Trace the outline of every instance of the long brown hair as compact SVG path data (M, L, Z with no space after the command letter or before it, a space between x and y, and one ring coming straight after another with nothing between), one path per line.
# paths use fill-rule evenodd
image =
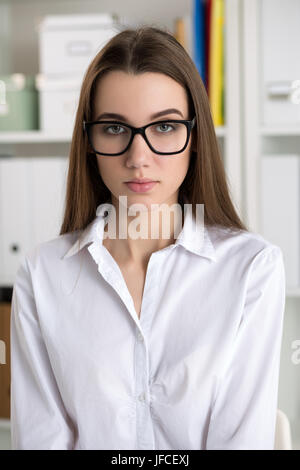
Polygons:
M192 205L193 214L196 215L196 204L204 204L204 224L209 225L219 225L235 230L248 230L237 215L230 196L223 163L218 144L206 90L194 63L182 45L165 29L143 25L135 29L131 28L124 30L115 35L98 53L89 66L83 79L70 150L64 216L60 234L83 229L94 219L97 206L110 200L110 192L102 180L95 155L91 154L86 135L83 130L83 121L92 120L95 89L99 79L111 71L118 70L133 74L140 74L146 72L156 72L165 74L172 78L185 88L188 96L190 119L196 116L196 125L193 131L196 141L196 152L192 151L188 172L179 190L179 203L186 202Z

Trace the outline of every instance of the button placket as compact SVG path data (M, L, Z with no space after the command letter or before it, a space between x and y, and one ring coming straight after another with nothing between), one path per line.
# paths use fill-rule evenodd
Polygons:
M138 335L137 336L139 341L141 342L145 341L144 340L143 336L140 331L138 331Z
M155 442L152 417L151 408L151 381L149 367L149 355L147 339L147 335L150 334L154 311L156 307L155 296L159 288L159 283L157 276L164 258L161 254L151 256L148 266L145 282L140 323L137 327L136 338L135 357L136 399L137 439L137 443L138 449L155 449Z
M149 372L148 361L148 349L146 339L143 334L144 332L140 330L140 325L137 325L136 335L135 356L135 370L136 392L136 419L137 441L138 449L154 449L154 439L152 419L150 409L150 403L148 397L150 396L148 390L149 386L148 381ZM144 311L144 316L148 313Z

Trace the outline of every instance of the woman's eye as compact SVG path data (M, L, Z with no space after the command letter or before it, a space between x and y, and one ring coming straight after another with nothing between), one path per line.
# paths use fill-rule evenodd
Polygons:
M173 130L173 126L172 126L169 124L163 123L165 124L161 124L157 127L161 128L165 128L162 130L166 131L166 127L172 128Z
M104 130L107 131L110 129L114 129L115 130L111 133L115 134L119 134L119 132L114 131L117 129L125 129L121 126L117 125L111 125L113 126L109 126Z

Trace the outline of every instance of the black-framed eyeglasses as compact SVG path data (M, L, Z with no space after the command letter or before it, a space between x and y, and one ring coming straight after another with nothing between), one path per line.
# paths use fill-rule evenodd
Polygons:
M192 128L194 127L196 120L196 116L191 120L163 120L150 123L142 127L137 128L119 121L83 121L83 129L87 134L89 143L91 147L96 154L110 156L117 156L126 152L129 148L136 134L141 134L149 147L155 154L166 155L177 154L183 152L187 146L190 138Z

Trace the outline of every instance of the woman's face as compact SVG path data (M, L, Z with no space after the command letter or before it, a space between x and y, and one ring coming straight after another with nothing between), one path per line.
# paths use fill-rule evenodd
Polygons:
M166 204L171 205L178 202L179 188L185 178L189 165L192 141L191 137L189 143L183 152L173 155L159 155L152 151L140 134L136 134L130 147L125 153L114 157L97 155L98 168L103 181L112 194L112 203L118 203L120 196L127 196L127 207L135 203L141 203L146 206L147 210L151 209L151 204ZM113 71L104 76L97 84L94 107L94 120L109 120L120 121L136 127L143 126L151 122L168 119L189 119L193 117L188 114L188 101L185 89L173 79L163 74L148 72L138 75L128 74L122 71ZM151 189L145 192L136 192L131 189L125 183L135 178L147 178L157 182ZM151 120L151 115L171 108L176 109L182 114L171 112ZM104 113L115 113L123 116L122 120L106 116L99 118ZM115 127L112 132L121 132L120 127Z

